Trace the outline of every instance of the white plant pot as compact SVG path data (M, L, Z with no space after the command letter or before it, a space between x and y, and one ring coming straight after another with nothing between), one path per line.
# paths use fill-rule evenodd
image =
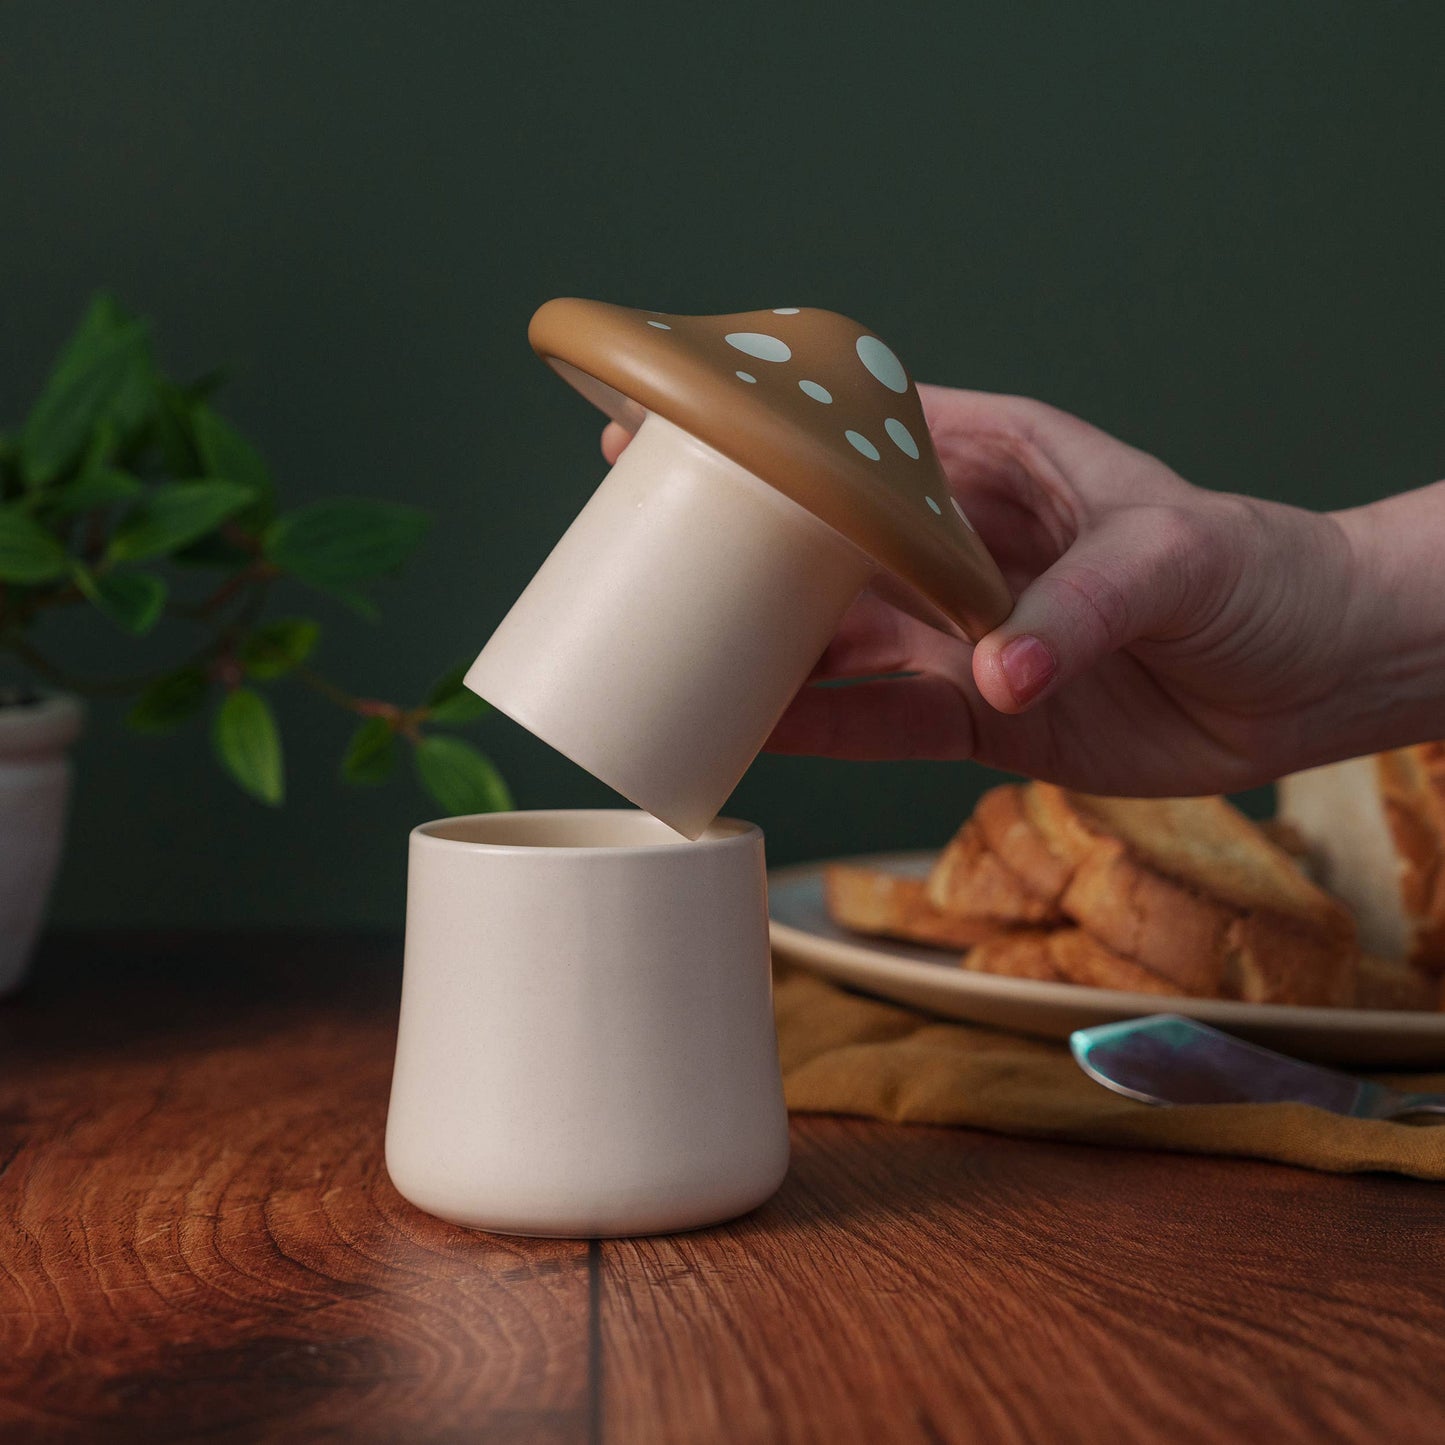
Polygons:
M84 712L77 698L54 695L35 704L0 708L0 998L15 991L25 979L36 939L41 929L63 846L71 776L69 749L80 730Z

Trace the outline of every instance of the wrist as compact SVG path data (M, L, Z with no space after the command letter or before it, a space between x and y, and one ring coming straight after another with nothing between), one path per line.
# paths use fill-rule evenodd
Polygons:
M1441 483L1329 516L1344 538L1348 551L1346 619L1341 638L1346 684L1335 756L1358 755L1445 736L1445 588L1441 581L1441 554L1445 547L1445 481Z

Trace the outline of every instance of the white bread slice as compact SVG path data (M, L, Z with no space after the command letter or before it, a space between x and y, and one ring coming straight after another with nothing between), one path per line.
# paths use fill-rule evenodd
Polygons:
M1445 971L1445 746L1435 742L1329 765L1283 778L1278 785L1281 817L1305 837L1319 882L1355 912L1362 948L1384 958L1410 962L1434 972Z
M1348 905L1355 916L1362 950L1399 961L1409 956L1413 930L1404 914L1401 888L1403 868L1385 812L1375 756L1367 756L1305 771L1281 779L1277 785L1279 817L1306 839L1311 867L1320 884Z

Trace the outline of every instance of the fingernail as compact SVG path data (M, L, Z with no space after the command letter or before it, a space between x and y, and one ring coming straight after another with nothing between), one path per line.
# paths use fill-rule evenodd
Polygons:
M1028 705L1044 691L1053 679L1057 670L1057 661L1049 647L1038 638L1030 635L1022 635L1011 640L1004 648L999 657L1000 666L1007 684L1016 704L1021 707Z

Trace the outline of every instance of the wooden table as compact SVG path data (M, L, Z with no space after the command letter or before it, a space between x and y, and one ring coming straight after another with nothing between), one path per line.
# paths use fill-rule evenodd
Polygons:
M28 993L0 1008L0 1441L514 1441L1121 1442L1358 1441L1381 1445L1445 1440L1445 1190L1392 1177L1336 1178L1254 1163L1118 1152L828 1118L797 1119L793 1171L773 1203L728 1227L685 1236L605 1243L528 1241L467 1233L411 1209L389 1185L380 1156L399 979L396 944L362 936L73 938L49 947Z

